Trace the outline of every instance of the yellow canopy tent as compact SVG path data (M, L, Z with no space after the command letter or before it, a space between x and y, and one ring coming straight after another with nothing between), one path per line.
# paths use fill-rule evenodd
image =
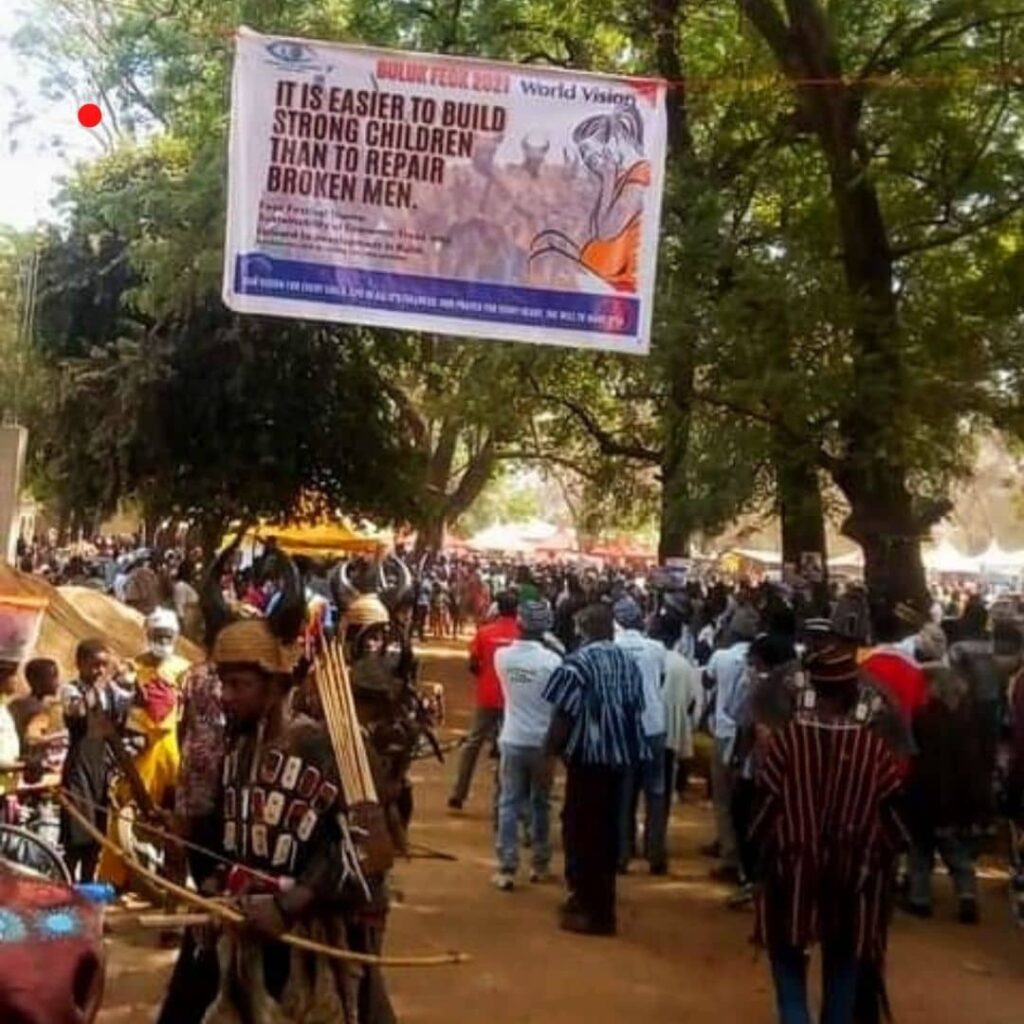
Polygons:
M282 526L260 525L248 531L243 539L243 544L264 543L272 538L282 550L291 555L303 555L314 558L326 558L357 554L373 555L388 545L389 539L385 534L359 532L343 522L323 522L314 524L291 523ZM234 539L234 533L229 533L224 539L225 546Z

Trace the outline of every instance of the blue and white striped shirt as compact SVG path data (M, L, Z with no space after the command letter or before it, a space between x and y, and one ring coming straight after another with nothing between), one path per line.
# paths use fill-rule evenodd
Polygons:
M589 644L572 654L552 674L543 693L544 698L573 721L564 756L566 761L622 767L650 759L652 755L642 724L645 702L642 676L633 659L612 642L602 641Z

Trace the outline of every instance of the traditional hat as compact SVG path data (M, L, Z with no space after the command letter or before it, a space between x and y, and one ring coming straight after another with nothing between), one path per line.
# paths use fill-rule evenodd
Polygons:
M365 629L379 625L387 625L390 621L390 615L382 600L374 593L364 593L355 598L346 608L343 616L345 621L348 625Z
M381 560L340 563L328 578L334 600L343 617L353 621L348 611L357 600L368 596L376 597L388 611L392 612L411 600L415 592L413 576L405 562L395 554Z
M855 682L858 677L858 665L854 649L848 645L837 644L825 648L808 656L805 665L813 685L823 684L830 685Z
M240 613L229 606L221 589L220 582L227 562L240 542L237 538L234 543L223 551L211 567L203 586L201 600L206 626L206 639L211 658L216 663L253 664L270 673L290 675L297 661L299 651L296 643L304 625L306 613L306 603L300 575L293 561L278 549L265 555L265 570L276 570L281 582L281 593L267 617L240 617Z
M283 642L272 630L269 619L249 618L236 621L224 627L217 633L211 652L211 659L218 664L248 664L257 666L267 673L275 675L291 675L298 660L299 650L296 644Z
M802 630L803 634L809 638L813 637L816 638L828 637L833 635L833 623L829 618L817 617L812 617L804 620Z
M0 661L9 663L20 664L31 656L38 640L43 618L43 614L48 603L47 599L17 596L0 596Z

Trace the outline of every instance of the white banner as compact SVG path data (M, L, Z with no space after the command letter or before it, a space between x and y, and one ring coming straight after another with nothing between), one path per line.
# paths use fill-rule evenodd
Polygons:
M236 311L644 354L649 348L665 152L664 83L271 37L239 31L233 85L224 301Z

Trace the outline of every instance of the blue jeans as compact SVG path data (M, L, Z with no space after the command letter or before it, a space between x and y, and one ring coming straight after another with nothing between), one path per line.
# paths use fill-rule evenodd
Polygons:
M647 738L652 752L652 759L626 769L619 806L619 864L625 866L636 853L636 819L639 796L643 793L645 808L644 856L652 866L663 866L667 861L668 794L664 764L665 734Z
M541 873L547 872L552 855L550 833L550 799L553 777L553 760L545 755L542 747L528 747L502 743L500 747L501 756L499 773L500 791L498 802L498 826L496 847L500 871L514 874L519 868L519 826L523 803L528 802L531 823L533 868Z
M812 1020L808 1004L807 981L807 953L802 947L772 947L770 955L776 991L779 1024L811 1024ZM822 952L823 1002L820 1024L853 1024L860 964L852 951L841 952L826 945Z
M976 899L978 890L973 851L967 838L951 827L931 830L922 829L914 830L909 857L909 902L921 907L930 907L932 902L932 889L931 885L935 851L939 853L951 876L957 897L961 899Z

